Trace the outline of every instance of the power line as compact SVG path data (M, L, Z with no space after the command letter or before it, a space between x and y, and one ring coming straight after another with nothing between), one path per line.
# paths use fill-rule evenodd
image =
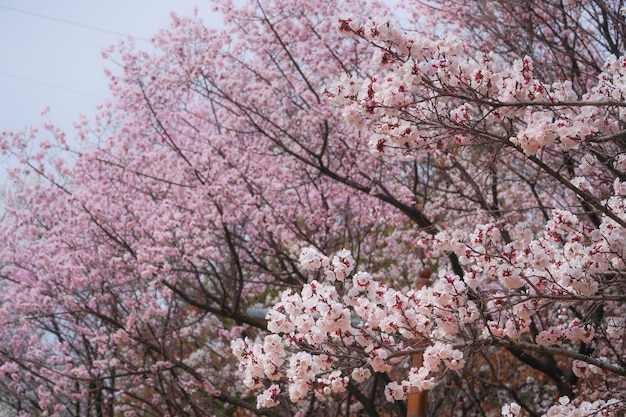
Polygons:
M18 75L6 72L0 70L0 76L9 77L9 78L18 79L25 82L32 83L56 89L75 94L92 97L93 98L104 99L105 97L101 95L84 91L74 89L42 81Z
M80 28L116 36L120 36L124 37L129 35L120 32L77 22L47 15L0 4L0 8L5 10L30 16L55 22L73 26ZM26 77L0 70L0 76L16 79L29 83L43 86L79 95L102 99L104 98L104 96L89 92L79 90L35 79ZM148 40L140 37L134 37L136 40L149 42Z
M81 28L108 34L118 36L122 36L124 37L129 35L123 33L107 29L68 20L42 14L21 9L16 8L9 6L0 4L0 9L4 9L10 11L27 15L43 19L78 27ZM149 42L149 40L144 38L133 36L133 38L139 41Z

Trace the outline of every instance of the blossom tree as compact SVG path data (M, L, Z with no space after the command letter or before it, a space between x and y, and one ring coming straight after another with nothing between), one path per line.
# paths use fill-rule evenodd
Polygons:
M104 104L95 122L77 122L78 148L52 126L23 133L2 133L2 150L18 157L24 167L13 171L15 186L7 201L0 255L1 293L0 400L18 415L313 415L406 413L405 399L413 390L428 391L432 409L454 415L617 415L624 411L624 255L623 58L597 41L592 54L573 41L574 54L544 41L553 54L525 56L495 30L499 18L512 27L504 2L494 1L493 18L482 26L464 26L468 9L447 4L407 5L417 13L408 26L439 20L432 33L401 30L386 5L370 2L298 1L276 0L218 4L228 27L223 31L210 30L197 18L172 17L172 26L153 37L154 52L137 51L130 40L103 52L120 67L109 72L113 101ZM569 2L563 15L548 1L543 17L585 15L605 3ZM582 75L548 69L565 56L576 59ZM584 17L572 36L593 36L594 20ZM250 312L271 306L264 321ZM620 12L606 13L611 18L617 26ZM519 33L530 27L520 18Z
M1 259L4 292L2 302L3 320L2 377L5 383L2 400L17 413L60 415L204 415L208 413L252 413L258 409L250 391L237 381L238 369L228 347L231 339L242 334L255 336L266 324L248 314L248 308L271 305L284 288L300 288L307 278L297 263L299 249L310 244L329 252L349 247L364 264L385 264L392 258L378 248L417 236L399 208L402 200L372 189L370 176L382 172L383 164L371 158L368 170L359 171L367 146L322 93L325 77L339 77L343 67L357 68L362 48L333 29L328 17L340 10L336 4L278 3L260 6L251 4L240 9L222 6L231 28L223 33L207 29L199 19L173 16L172 27L154 36L155 53L137 52L130 41L103 52L121 63L120 73L110 72L113 102L104 105L95 123L77 122L80 147L76 150L55 127L46 124L42 132L3 133L3 150L18 157L24 168L14 170L15 191L8 199ZM371 411L379 400L355 385L350 394ZM281 411L259 411L271 415L295 414L299 406L285 406ZM378 6L353 4L351 13L374 11ZM324 416L330 404L319 404L311 409ZM403 264L402 268L419 268L416 262Z
M301 401L310 390L321 397L340 391L351 381L364 381L374 372L389 372L399 359L423 352L423 364L411 368L405 376L387 385L386 396L391 401L404 400L412 389L432 390L457 378L479 382L483 390L464 385L466 397L455 408L462 416L475 403L489 404L489 387L500 386L499 395L511 399L502 408L502 415L540 415L618 415L624 407L623 309L624 203L623 57L611 56L612 49L586 55L590 59L605 59L604 63L585 62L585 93L579 94L580 81L557 71L558 81L526 55L509 62L503 56L477 51L453 36L430 40L418 32L401 31L386 19L359 21L347 16L337 18L338 30L374 46L371 65L378 70L369 74L345 74L340 82L327 88L326 95L344 110L344 117L369 135L370 151L381 159L418 162L418 172L433 183L416 202L425 218L438 219L425 227L419 245L439 274L432 286L408 291L394 288L392 277L380 283L364 268L356 268L345 253L330 258L308 249L302 253L302 268L325 268L328 282L312 281L298 295L287 291L268 315L270 331L288 336L277 340L270 336L257 345L243 339L232 344L246 371L248 385L256 388L266 380L285 381L290 400ZM502 382L510 376L493 359L506 353L538 373ZM280 400L281 385L274 383L259 396L260 405L271 406ZM567 13L587 14L586 2L570 2ZM338 262L346 266L337 285L335 272ZM579 52L571 53L572 67L579 65ZM560 400L550 407L550 390ZM562 56L562 50L552 50L556 57ZM500 22L486 21L493 28ZM591 46L602 46L602 38ZM593 80L589 72L598 69Z

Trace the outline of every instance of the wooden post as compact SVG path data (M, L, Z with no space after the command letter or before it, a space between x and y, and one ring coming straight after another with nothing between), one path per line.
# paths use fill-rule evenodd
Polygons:
M427 397L427 393L420 391L418 388L412 387L408 397L407 408L407 417L426 417L428 409ZM412 356L412 367L421 367L422 365L423 356L421 352Z
M408 398L407 405L407 417L426 417L428 409L427 393L423 392L416 388L411 388ZM431 272L429 268L425 267L419 271L419 278L416 287L418 290L426 286L430 286L430 280ZM412 367L421 367L423 362L423 353L412 354L411 363Z

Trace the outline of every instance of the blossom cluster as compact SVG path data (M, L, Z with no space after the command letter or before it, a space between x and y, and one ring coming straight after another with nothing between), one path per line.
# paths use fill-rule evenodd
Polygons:
M576 147L587 138L613 134L619 131L617 121L625 110L620 104L624 96L625 58L609 57L597 85L581 98L576 94L570 81L547 84L535 77L533 61L529 56L522 57L509 64L501 62L492 54L479 53L471 56L461 40L452 36L432 40L417 32L406 32L396 29L386 20L375 20L362 24L349 18L338 18L338 24L341 31L370 42L375 47L371 64L378 72L368 77L344 75L337 84L327 89L327 95L336 103L343 106L346 119L360 127L367 123L373 134L370 140L370 151L376 155L390 155L403 159L414 157L416 149L435 149L456 144L467 144L468 137L464 132L480 130L492 138L497 138L519 148L528 155L535 156L543 149L554 145L564 152ZM603 103L608 107L614 105L619 109L617 118L607 119L605 109L597 103ZM511 120L515 121L516 131L511 135L502 125Z
M439 233L434 239L433 246L441 252L451 251L458 255L461 263L468 266L471 272L465 277L465 282L473 288L490 288L495 297L487 303L487 308L494 316L498 312L503 312L499 320L493 319L488 322L490 335L517 340L530 333L531 318L540 307L554 303L551 297L558 297L582 300L596 295L600 286L598 279L599 274L614 267L622 268L624 249L622 229L611 227L610 222L604 223L601 228L592 230L571 213L564 210L554 210L542 233L535 237L524 223L520 223L508 230L508 242L503 239L499 228L492 224L478 225L472 233L459 231ZM594 335L594 330L588 323L578 319L568 319L566 314L562 321L541 331L534 337L537 344L547 346L560 344L566 339L575 342L590 342ZM505 299L514 299L514 304L504 303Z
M244 376L244 385L253 390L265 387L265 381L271 382L258 399L258 407L265 407L275 405L281 391L278 382L287 380L289 400L296 402L303 401L311 391L320 398L343 392L351 379L360 384L376 372L386 372L417 349L423 352L423 365L410 370L406 380L391 382L386 389L389 401L404 399L412 386L424 391L437 385L437 375L446 370L461 369L465 363L463 351L454 345L462 339L458 335L465 327L479 318L478 308L468 296L466 285L455 275L444 274L432 285L404 293L385 286L365 271L354 271L355 263L349 251L343 249L330 259L314 248L303 248L299 261L304 270L322 269L327 280L321 282L314 280L304 286L300 292L284 291L280 300L267 314L269 336L257 342L247 339L237 339L232 344L234 354L239 359Z
M600 400L592 402L585 401L577 405L571 402L568 397L561 397L556 405L549 408L543 416L548 417L602 417L613 416L615 412L619 408L619 404L617 401L613 400L606 401Z

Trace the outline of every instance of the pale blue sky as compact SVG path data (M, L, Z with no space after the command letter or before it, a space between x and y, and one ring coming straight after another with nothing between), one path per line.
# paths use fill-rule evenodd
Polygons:
M43 120L40 114L42 109L49 105L51 110L48 116L52 122L68 130L81 113L91 118L95 112L95 106L108 95L106 78L103 73L104 65L114 66L102 60L100 52L102 48L116 42L125 35L148 40L158 29L169 25L172 10L181 15L191 15L196 4L207 25L221 25L221 19L211 11L212 3L207 0L0 0L0 130L21 130L29 124L40 124Z

